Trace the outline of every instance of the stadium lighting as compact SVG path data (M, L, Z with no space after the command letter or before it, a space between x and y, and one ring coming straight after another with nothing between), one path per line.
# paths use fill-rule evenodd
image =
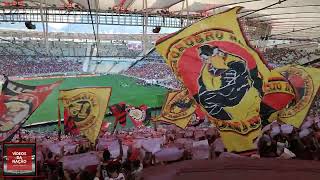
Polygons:
M32 24L32 22L31 21L27 21L26 20L25 25L28 29L34 29L32 30L36 29L36 25Z
M152 33L159 33L161 29L161 27L160 26L156 26L152 31L154 32Z

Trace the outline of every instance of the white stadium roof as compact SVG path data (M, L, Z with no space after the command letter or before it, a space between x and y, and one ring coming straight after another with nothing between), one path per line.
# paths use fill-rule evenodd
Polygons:
M69 4L69 0L24 0L29 8L39 8L39 4L46 1L48 7L61 8L71 6L79 8L83 10L89 10L88 2L90 2L90 8L92 11L99 10L97 11L117 10L121 9L129 12L133 12L153 14L159 14L162 10L169 11L171 15L188 15L190 17L194 15L208 15L221 12L229 8L236 6L241 6L245 7L241 11L239 17L244 16L249 20L254 20L266 22L272 25L271 37L276 38L288 38L299 39L301 38L316 39L320 38L320 0L88 0L73 0L73 4ZM20 1L24 1L22 0L0 0L3 4L3 6L9 2Z

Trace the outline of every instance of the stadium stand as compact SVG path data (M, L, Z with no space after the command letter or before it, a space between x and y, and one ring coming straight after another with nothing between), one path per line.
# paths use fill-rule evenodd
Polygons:
M296 64L298 60L309 55L305 50L298 50L286 48L268 48L264 54L266 59L270 62L276 64L282 65L289 64Z
M150 52L143 58L127 70L123 72L123 74L129 76L139 78L141 84L155 84L166 87L170 89L179 89L183 86L182 85L175 77L175 76L170 68L166 63L165 65L164 59L154 50Z
M0 46L2 50L1 54L7 54L24 55L28 56L29 55L37 55L41 54L45 56L46 52L45 46L42 41L27 41L11 43L5 42L0 42ZM72 57L77 56L86 56L87 49L91 47L90 43L84 43L68 41L51 41L49 47L49 55L56 56ZM120 43L114 44L110 42L103 42L99 44L99 56L116 57L136 57L141 54L142 50L129 48L126 43L118 44Z
M32 75L41 74L54 73L77 72L82 72L82 65L72 60L70 60L66 58L53 58L39 57L17 56L10 56L6 55L8 56L1 56L0 60L1 62L0 71L4 74L8 75L9 76L17 76Z
M151 63L139 62L133 67L129 69L128 69L127 73L128 75L146 79L169 79L174 77L173 73L171 71L167 65L168 64L162 63Z

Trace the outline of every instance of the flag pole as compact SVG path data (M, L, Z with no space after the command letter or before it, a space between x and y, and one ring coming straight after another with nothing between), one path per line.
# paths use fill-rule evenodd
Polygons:
M155 121L153 121L154 125L154 130L157 131L157 122Z
M19 141L21 144L22 141L21 128L19 130L19 135L18 133L19 137Z
M115 119L114 126L112 132L113 135L115 131L118 123L118 119L116 117Z
M157 116L156 114L153 118L151 114L150 120L152 121L152 122L154 126L154 131L157 131L157 123L156 118L157 120Z
M58 140L61 141L61 121L60 106L60 102L59 104L60 100L58 97L58 105L57 109L58 107L57 113L58 111Z

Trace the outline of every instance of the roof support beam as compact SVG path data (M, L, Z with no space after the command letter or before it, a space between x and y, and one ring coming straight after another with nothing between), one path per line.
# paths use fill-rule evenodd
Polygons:
M187 16L187 27L189 24L189 5L188 0L185 0L186 4Z
M143 0L143 10L144 14L143 21L143 34L142 38L143 46L143 55L146 55L147 51L147 37L146 33L147 35L148 23L148 0Z
M100 4L99 0L95 0L96 10L97 10L96 13L96 27L97 31L96 36L97 41L96 39L97 51L97 55L99 56L100 41L99 36L99 21L100 23L98 12L100 9L99 3Z
M320 18L320 17L313 17L307 16L309 17L297 17L283 18L277 18L264 20L260 20L260 22L264 23L263 22L277 23L278 20L283 20L298 19L316 19ZM284 22L286 21L282 21L280 22ZM287 21L290 22L292 21Z
M290 6L274 7L272 7L265 10L269 10L284 9L298 8L309 7L320 7L320 5L318 4L307 4L309 5L304 5ZM246 13L254 11L255 10L245 10L240 13Z
M253 19L265 17L276 16L286 15L299 14L319 14L319 12L314 12L308 11L310 12L291 12L283 13L269 14L265 14L257 16L251 17L246 18L248 19Z
M247 14L240 16L240 18L242 18L257 12L267 9L271 7L282 3L288 0L279 0L278 2L274 3L259 9L253 11Z
M46 0L41 0L40 3L40 13L43 29L43 39L46 49L46 54L48 54L47 39L47 32L46 27L48 26L45 26L45 22L49 23L47 21L46 19L45 21L44 14L43 10L44 12L43 5L44 4L46 4Z

